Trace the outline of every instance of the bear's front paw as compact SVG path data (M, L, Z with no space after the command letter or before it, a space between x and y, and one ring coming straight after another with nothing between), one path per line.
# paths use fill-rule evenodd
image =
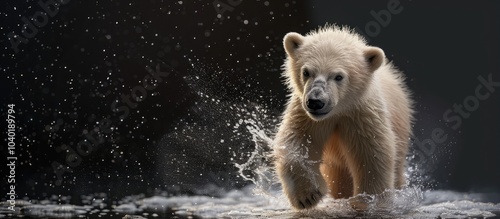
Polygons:
M293 207L300 210L305 209L311 208L317 205L320 200L322 199L323 195L319 190L320 189L309 190L305 190L295 191L295 194L292 196L295 198L290 198L290 201Z
M289 201L292 207L299 210L311 208L317 205L327 191L326 183L319 172L319 165L314 166L310 169L306 169L296 168L292 170L291 165L289 165L285 168L282 166L278 165L277 173L280 178L282 184L283 190Z

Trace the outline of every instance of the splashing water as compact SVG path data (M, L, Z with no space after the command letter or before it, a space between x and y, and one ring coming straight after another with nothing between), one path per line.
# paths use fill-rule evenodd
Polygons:
M268 135L266 131L259 127L259 122L252 119L248 119L239 121L241 122L234 128L237 129L240 125L245 124L247 130L252 136L252 141L255 146L255 150L250 153L251 154L247 162L242 164L235 163L235 165L238 169L239 176L245 180L253 182L253 184L257 186L258 191L268 194L276 186L277 178L274 169L271 164L273 158L271 145L273 140Z

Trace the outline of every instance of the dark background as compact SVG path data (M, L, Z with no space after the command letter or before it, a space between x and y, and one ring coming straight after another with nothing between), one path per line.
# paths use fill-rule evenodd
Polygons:
M6 134L6 104L15 103L17 128L16 138L18 162L16 172L17 192L20 197L43 198L51 194L82 194L105 192L118 196L161 191L192 194L204 185L211 184L224 188L240 187L249 183L238 177L236 163L245 163L255 146L245 127L235 127L242 119L256 121L261 129L270 134L276 126L286 98L285 86L281 83L280 70L285 54L282 48L282 38L287 32L294 31L303 34L327 23L352 26L366 33L365 25L376 20L369 12L387 10L387 1L351 1L347 2L319 1L243 1L218 15L212 1L72 1L60 7L60 11L25 44L20 44L18 54L12 50L7 34L12 31L20 35L23 15L28 18L41 9L36 1L23 2L11 0L2 2L1 17L1 128ZM500 5L498 1L401 1L402 13L391 15L391 21L374 36L367 38L370 44L383 48L387 57L404 72L416 103L415 140L431 139L433 130L440 128L448 135L447 141L437 144L428 155L414 142L412 154L424 156L409 157L418 170L413 171L412 182L429 188L465 191L496 192L500 191L500 115L500 91L496 90L463 120L458 129L453 129L443 120L443 114L455 104L461 104L480 84L478 77L492 75L493 81L500 81L499 53ZM169 75L134 106L127 115L110 110L112 103L142 84L148 66L154 69L158 66ZM86 142L85 133L99 133L104 142L98 144L88 141L92 150L75 151L79 142ZM102 121L110 121L107 133L103 132ZM0 146L3 156L7 156L6 142ZM2 182L2 191L7 191L6 184ZM3 166L2 175L7 174Z

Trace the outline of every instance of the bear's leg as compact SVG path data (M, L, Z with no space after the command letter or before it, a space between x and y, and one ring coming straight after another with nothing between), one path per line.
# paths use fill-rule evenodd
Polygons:
M397 135L397 142L396 149L397 153L395 167L395 185L394 185L396 189L400 189L404 187L406 184L405 172L406 168L406 156L408 152L409 138L409 131L404 129L398 128L396 126L395 132Z
M344 198L348 198L352 196L353 192L353 182L348 169L344 166L339 166L329 163L331 164L326 164L322 166L322 170L323 176L328 185L332 197L337 199Z
M345 141L345 156L347 164L353 178L354 195L365 193L368 194L381 194L385 189L394 189L395 176L396 144L394 134L390 128L383 123L376 124L376 120L360 119L357 122L370 121L362 124L351 124L349 129L342 130L342 136ZM366 207L361 203L357 203L358 200L354 200L351 203L356 209L361 210ZM354 131L352 128L359 129ZM378 120L380 123L384 120Z
M408 152L409 145L409 141L411 130L411 119L407 117L403 117L408 114L394 112L392 123L392 129L396 136L395 140L396 142L396 152L395 175L395 180L394 185L396 189L402 189L406 184L405 172L406 168L406 156Z
M330 190L330 194L335 198L347 198L352 196L353 190L353 184L351 175L346 165L345 160L342 153L341 148L342 141L338 132L339 131L334 131L334 133L327 142L324 146L323 155L323 163L321 166L321 171L326 182Z
M283 190L285 194L288 198L292 206L297 209L304 209L313 207L320 201L327 190L325 182L320 173L319 169L320 163L320 159L314 159L315 156L300 154L302 153L296 154L291 151L295 150L291 147L287 147L277 151L276 170L282 184ZM302 144L299 144L294 146L297 147Z
M407 149L407 146L399 145L398 143L398 157L396 161L395 168L395 182L394 186L396 189L400 189L404 187L406 184L405 172L406 160L406 150L403 151L405 152L400 152L404 149L401 147L406 147Z
M279 128L273 143L277 174L281 181L284 193L288 198L292 206L297 209L302 209L314 207L321 199L327 191L326 184L320 172L320 166L324 144L326 140L324 136L318 135L313 136L317 131L311 130L314 126L302 108L301 103L299 98L293 98L285 111L282 122ZM321 130L326 130L329 128L323 126Z
M394 165L394 156L391 156L392 153L372 148L378 146L373 144L363 145L364 143L359 142L357 146L352 145L357 151L350 155L346 155L347 160L350 171L353 177L354 189L354 195L362 193L374 194L378 194L382 192L386 189L394 189L394 174L395 170Z

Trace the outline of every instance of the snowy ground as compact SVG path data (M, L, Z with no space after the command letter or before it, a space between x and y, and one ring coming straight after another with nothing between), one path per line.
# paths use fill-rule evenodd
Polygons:
M255 194L256 191L252 185L240 190L235 190L213 196L182 196L170 197L166 194L160 196L146 197L142 195L129 196L116 203L110 204L103 202L106 198L104 194L82 196L82 205L60 205L55 201L48 200L38 201L18 201L15 213L4 210L0 211L0 217L19 217L26 216L36 218L77 218L81 217L100 218L232 218L348 218L357 217L368 218L372 217L381 218L392 218L396 217L411 218L500 218L499 196L491 194L467 193L461 193L450 191L422 191L416 188L412 188L392 193L395 201L390 207L380 208L374 208L364 213L360 213L353 210L346 200L335 200L328 198L323 200L318 207L313 210L301 212L291 210L282 194L275 192L271 194ZM373 204L378 206L377 197L372 197ZM6 203L2 203L2 209L5 209Z

